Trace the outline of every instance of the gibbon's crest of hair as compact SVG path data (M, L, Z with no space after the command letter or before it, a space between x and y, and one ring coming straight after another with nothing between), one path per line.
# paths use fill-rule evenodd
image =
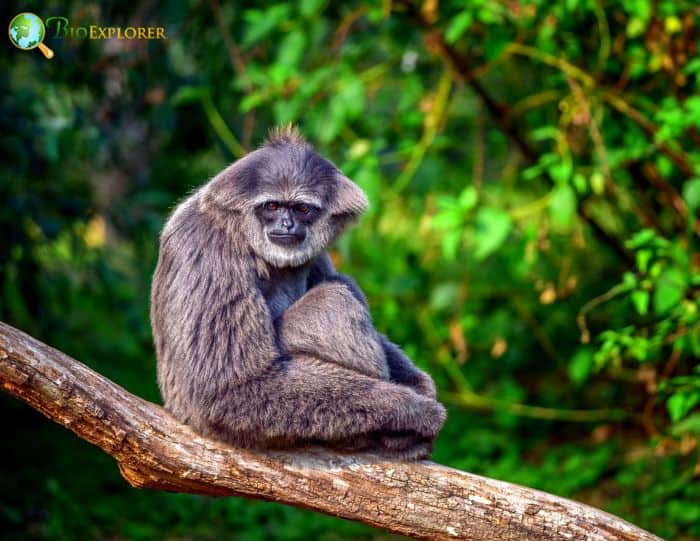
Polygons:
M303 146L310 146L297 127L291 123L274 127L269 130L268 137L263 141L263 146L273 147L287 144L291 144Z

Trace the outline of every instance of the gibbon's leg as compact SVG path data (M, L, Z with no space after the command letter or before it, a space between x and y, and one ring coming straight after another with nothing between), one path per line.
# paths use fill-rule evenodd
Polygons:
M374 328L368 311L343 284L335 282L326 282L316 286L307 292L282 314L275 322L278 338L284 351L290 354L305 354L377 379L389 380L389 369L380 336Z
M368 450L374 450L393 457L424 458L429 451L429 443L434 439L444 423L446 414L444 408L436 401L416 393L407 387L364 376L356 372L304 355L281 360L275 371L241 384L224 389L192 423L194 430L246 447L286 447L308 443L324 442L332 447L347 445L354 441ZM417 434L418 443L408 442L410 448L402 449L396 433L402 438L413 433ZM390 438L393 450L380 441L384 436ZM375 441L381 442L378 450L372 447Z

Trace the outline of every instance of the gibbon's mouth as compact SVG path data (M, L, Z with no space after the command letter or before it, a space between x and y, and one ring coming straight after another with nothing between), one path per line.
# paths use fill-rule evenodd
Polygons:
M267 235L270 241L276 244L284 246L290 246L300 244L305 238L294 234L284 233L277 233L269 232Z

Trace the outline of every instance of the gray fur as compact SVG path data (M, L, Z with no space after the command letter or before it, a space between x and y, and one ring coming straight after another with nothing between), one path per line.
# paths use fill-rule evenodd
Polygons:
M400 349L374 330L363 293L349 277L337 274L325 252L326 247L367 208L367 199L360 189L312 149L294 128L282 128L272 133L265 145L229 166L182 203L172 214L161 233L159 259L152 285L151 319L158 362L158 380L167 410L201 434L244 447L287 447L319 442L346 451L372 451L392 457L414 459L427 457L445 418L445 410L435 399L435 388L430 377L416 368ZM306 202L324 209L300 246L277 246L269 241L253 209L266 198Z
M389 380L389 369L379 335L372 325L370 316L364 305L351 294L345 285L339 282L323 282L310 290L301 298L286 310L276 323L283 347L288 354L308 354L329 363L333 363L356 371L367 376L378 379Z

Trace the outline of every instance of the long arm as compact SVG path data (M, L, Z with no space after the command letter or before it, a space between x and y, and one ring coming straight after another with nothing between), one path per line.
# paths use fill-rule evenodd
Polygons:
M446 414L444 408L436 401L416 393L407 387L365 376L354 371L304 355L294 355L283 363L282 370L267 377L230 389L230 416L220 419L223 424L237 423L237 432L231 442L246 447L268 446L285 447L317 442L351 450L363 450L370 449L393 456L414 459L428 456L434 439L442 427ZM415 435L404 441L391 441L393 434ZM391 446L383 443L383 437L390 441ZM384 445L373 445L380 440Z
M203 409L213 416L226 409L225 387L233 383L240 384L265 374L279 363L280 353L276 345L271 318L265 302L255 283L254 271L244 265L236 246L231 243L224 231L214 226L208 218L199 213L193 202L176 212L167 225L161 237L159 259L153 282L151 301L151 318L158 360L158 379L167 408L180 419L193 425L198 423Z
M357 300L342 283L324 282L309 290L280 316L275 322L279 343L287 354L306 354L329 363L335 364L373 378L388 380L389 374L381 337L374 328L367 307Z
M432 398L436 396L435 386L429 375L417 368L398 346L390 341L386 336L379 334L381 343L389 369L391 381L411 387L419 393ZM311 270L309 278L309 286L314 287L321 283L334 282L343 284L358 301L367 307L367 300L362 291L351 277L337 273L328 255L325 254L318 258Z

